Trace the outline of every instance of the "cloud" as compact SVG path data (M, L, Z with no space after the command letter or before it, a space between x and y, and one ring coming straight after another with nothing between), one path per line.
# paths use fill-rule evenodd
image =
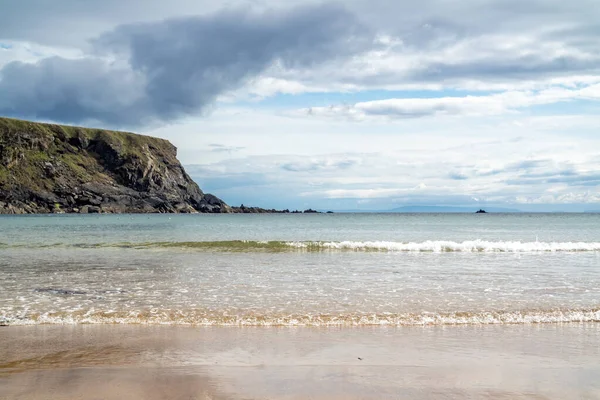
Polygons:
M518 196L514 199L514 203L519 204L591 204L600 202L600 193L589 191L581 193L568 193L555 195L553 194L545 194L537 196Z
M336 199L341 198L366 199L389 198L396 198L409 195L412 193L425 191L427 188L426 184L421 183L414 187L402 188L381 188L359 189L336 189L326 190L319 193L323 197ZM304 192L302 196L309 196L314 195L314 192Z
M263 174L263 185L267 180L272 187L286 185L286 195L294 195L304 199L337 200L376 200L384 209L392 204L471 204L475 202L498 205L517 204L541 204L537 199L547 199L549 204L565 204L569 198L582 203L593 202L595 194L600 194L590 186L598 186L600 176L593 171L596 153L581 153L581 161L563 161L568 155L557 155L555 146L548 149L547 157L532 158L519 156L507 158L504 154L520 144L508 139L505 143L489 143L487 149L498 149L504 147L504 152L493 159L467 157L465 152L454 162L450 156L441 161L435 153L417 155L412 152L392 153L329 155L318 158L281 155L260 158L254 157L217 163L226 170L217 173L218 168L213 168L213 174L226 176L242 165L241 172L257 171ZM342 159L360 159L360 168L319 170L316 166L325 164L325 160L338 160ZM283 168L281 172L274 169L278 160L289 158L295 159L294 164L305 168ZM457 172L448 174L448 170ZM315 181L319 184L308 184Z
M511 91L488 95L452 97L410 98L400 98L363 102L347 105L333 105L326 107L312 107L304 109L299 112L311 116L336 117L345 117L355 120L363 120L367 118L379 118L383 117L401 119L426 117L431 116L478 116L495 115L513 112L526 107L578 100L600 100L600 84L595 84L576 89L560 88L551 88L539 91Z
M58 57L51 57L34 64L15 62L6 65L0 72L0 115L73 122L101 121L111 124L126 125L152 118L135 105L143 101L144 77L128 69L116 68L100 60L85 59L69 60Z
M514 179L505 180L505 183L509 185L530 185L553 184L564 184L568 186L577 186L575 187L587 186L600 187L600 173L579 173L572 171L568 171L564 174L563 171L557 171L555 172L548 172L532 177L532 174L521 175Z
M465 1L458 4L440 0L424 0L420 2L381 0L347 0L342 9L333 2L296 7L301 1L279 2L268 0L257 3L244 0L232 1L226 8L207 1L172 0L168 4L155 0L123 2L108 0L101 6L69 0L57 0L51 8L40 0L25 0L20 7L9 7L0 18L4 34L27 40L54 37L64 38L65 26L76 23L77 36L93 35L96 54L89 56L94 62L125 71L142 81L142 87L124 88L113 95L137 98L131 119L114 109L109 124L144 125L144 120L167 121L190 115L199 115L218 99L232 101L249 96L255 100L279 94L354 92L377 89L394 90L439 90L447 88L466 90L506 90L510 92L545 89L552 85L600 84L600 46L597 23L600 13L591 0L576 0L568 4L555 0L521 2L509 0ZM366 114L410 118L437 115L489 115L514 110L499 99L473 98L462 101L448 98L438 104L427 104L408 98L414 105L392 104L403 99L388 99L389 104L373 104ZM50 63L40 63L38 74L44 76L56 74L59 82L65 80L60 71L48 70ZM105 111L91 108L89 118L101 118ZM147 21L167 15L171 18L165 21L134 23L130 21ZM51 119L48 105L40 111L41 118ZM361 118L363 110L337 110L352 113ZM13 116L15 107L0 111ZM22 78L14 70L10 79ZM98 27L111 29L99 35ZM23 94L26 99L35 98L34 94ZM314 113L324 110L306 108ZM40 29L22 29L34 25ZM90 84L97 77L91 73Z
M226 11L206 16L178 18L157 22L121 26L94 39L95 54L81 59L47 58L33 64L15 62L5 65L0 72L0 114L11 116L74 122L96 121L113 126L135 127L202 113L223 93L237 88L273 64L279 64L286 68L309 68L325 61L349 57L372 46L371 32L361 25L353 15L338 6L322 5L298 8L292 10L257 13L247 10Z
M467 180L468 178L468 176L460 172L451 172L448 176L450 179L455 180Z
M338 160L330 158L323 159L303 160L299 162L291 162L282 164L281 169L291 172L304 172L327 171L335 171L344 170L360 164L360 159L344 159Z
M212 143L207 146L209 147L211 152L216 153L231 153L240 151L245 149L245 147L243 146L229 146L221 144Z
M179 158L187 165L204 164L189 170L203 188L233 202L263 206L350 209L367 204L371 208L388 209L405 204L531 204L593 201L598 193L600 69L599 12L596 0L463 0L347 0L342 3L332 0L231 0L226 3L203 0L107 0L102 2L23 0L2 8L0 15L0 42L12 46L0 50L0 115L114 127L141 128L145 134L167 138L179 148Z

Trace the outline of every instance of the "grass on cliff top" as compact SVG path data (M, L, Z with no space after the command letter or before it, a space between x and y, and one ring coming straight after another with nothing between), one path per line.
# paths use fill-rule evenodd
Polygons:
M83 137L89 140L101 140L113 145L130 154L134 155L145 145L149 145L152 149L168 153L174 147L168 140L138 134L129 132L108 130L92 128L34 122L10 118L0 117L0 145L5 137L12 133L29 133L41 138L42 137L48 138L53 137L62 140L66 140L76 137Z
M164 157L170 158L175 156L174 146L166 140L127 132L103 130L99 129L41 123L0 117L0 159L0 186L12 183L35 189L51 190L55 183L54 179L45 176L43 166L45 162L60 161L68 167L74 178L83 183L102 178L106 178L101 169L95 156L87 151L79 151L69 143L69 139L77 137L91 141L98 141L106 143L116 150L124 157L132 156L143 161L148 160L148 148L152 154L160 154ZM13 167L6 160L17 160Z

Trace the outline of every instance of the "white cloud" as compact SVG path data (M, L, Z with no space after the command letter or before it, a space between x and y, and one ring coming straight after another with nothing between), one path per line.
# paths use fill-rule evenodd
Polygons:
M77 59L83 57L84 53L80 49L64 47L54 47L46 46L31 42L8 40L2 40L0 35L0 69L5 65L13 61L19 61L29 63L33 63L45 58L58 56L70 59Z
M556 103L574 100L600 100L600 84L594 84L578 89L574 89L559 87L553 87L538 91L512 91L489 95L452 97L414 98L390 99L364 102L348 105L321 107L311 107L299 111L311 116L335 117L342 116L357 120L363 120L369 117L410 118L433 116L477 116L496 115L516 111L523 108L539 105Z
M282 63L281 56L266 59L259 70L216 94L207 114L188 113L161 126L147 127L143 133L164 137L178 145L180 158L203 187L227 199L269 207L298 199L300 206L350 208L348 204L383 209L407 203L556 204L598 202L600 180L596 177L600 160L600 104L600 48L598 23L600 11L596 0L544 1L495 0L450 2L443 0L349 0L342 3L353 16L377 33L375 42L348 57L326 57ZM167 26L160 20L176 17L186 21L227 9L267 10L286 9L307 1L233 0L225 7L218 2L183 0L144 0L91 2L56 0L50 7L42 0L24 0L4 9L0 16L0 42L11 46L0 51L0 68L11 61L33 63L54 56L70 60L98 56L87 41L127 23L130 29ZM229 59L223 68L243 66L243 61L207 42L211 57ZM98 93L125 101L134 94L135 85L119 85L119 97L113 89ZM189 88L179 73L172 73L161 92L177 86ZM176 31L166 41L166 55L170 44L191 37L188 30ZM106 104L102 97L85 88L86 101ZM76 68L64 78L72 84L75 77L90 76ZM238 22L233 22L228 43L237 43ZM173 57L173 65L179 68L192 61L183 56ZM125 57L106 61L127 64L130 60ZM156 46L149 46L149 57L156 55ZM266 22L258 18L255 26L260 29ZM137 122L138 115L124 112ZM283 26L277 37L287 33ZM40 96L33 90L32 101Z
M186 164L196 164L203 159L204 172L195 174L193 167L190 173L210 190L241 202L248 193L247 183L251 181L258 193L262 193L269 206L278 200L293 207L292 199L301 199L308 208L356 208L346 204L362 204L369 208L387 209L404 204L492 204L508 206L512 204L566 204L569 200L584 203L593 202L600 186L595 180L600 153L596 136L578 128L589 126L594 117L517 117L518 126L505 117L485 123L478 116L471 120L455 119L442 124L432 120L405 120L384 124L358 124L347 121L334 122L340 133L328 133L333 125L327 120L297 120L296 133L280 130L290 123L285 117L271 117L249 113L259 120L265 119L260 144L269 143L268 147L259 148L253 127L248 127L246 116L236 122L246 128L245 133L225 135L220 139L245 147L243 155L204 162L204 157L194 160L193 156L186 157ZM565 127L574 127L571 136L564 135ZM211 189L217 181L218 189Z
M575 203L586 204L600 203L600 191L592 192L588 191L581 193L567 193L555 195L550 194L550 193L539 196L523 197L525 196L517 196L515 199L515 204L571 204Z

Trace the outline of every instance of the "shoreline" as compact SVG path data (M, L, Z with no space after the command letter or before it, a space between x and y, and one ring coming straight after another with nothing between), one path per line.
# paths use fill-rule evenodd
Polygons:
M27 319L0 317L0 327L45 326L114 326L118 325L139 326L156 326L202 328L206 327L223 328L334 328L344 329L376 327L390 328L413 327L447 327L500 326L522 326L600 323L600 310L597 306L579 309L566 309L497 311L447 312L433 313L429 312L397 313L382 312L334 314L330 313L284 314L258 314L232 315L225 313L200 312L193 310L182 312L154 315L147 311L134 313L130 311L117 312L97 311L93 313L83 310L76 313L60 313L31 316Z
M0 329L0 385L3 395L11 399L69 399L73 398L132 399L367 399L396 398L419 399L539 398L548 399L577 398L596 398L600 393L600 384L595 378L600 372L599 360L600 323L569 324L482 326L309 328L305 327L200 327L101 325L7 327Z

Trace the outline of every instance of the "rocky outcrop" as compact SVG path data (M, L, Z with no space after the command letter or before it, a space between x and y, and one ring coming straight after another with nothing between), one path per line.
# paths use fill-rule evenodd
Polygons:
M0 118L0 213L153 213L157 212L174 213L188 213L192 212L215 213L231 212L231 208L215 196L203 193L187 174L177 159L175 146L165 140L131 133L46 124Z
M302 211L297 210L291 211L288 209L281 210L273 209L266 209L259 207L248 207L243 204L239 207L231 206L231 212L241 214L262 214L266 213L273 214L273 213L284 214L293 213L291 214L314 213L323 213L312 209L309 209ZM331 210L326 213L333 213Z

